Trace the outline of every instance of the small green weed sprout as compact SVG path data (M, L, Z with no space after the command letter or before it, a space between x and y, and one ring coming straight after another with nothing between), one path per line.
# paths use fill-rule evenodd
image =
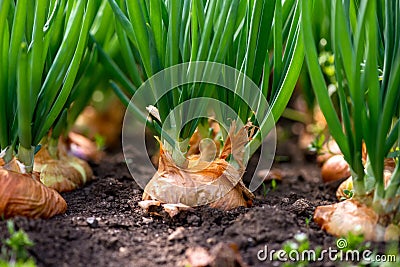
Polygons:
M267 180L266 182L265 180L262 184L263 188L263 195L265 199L267 195L271 190L274 191L277 189L277 183L276 179L272 179L269 187Z
M35 244L30 239L28 235L21 229L16 232L13 221L9 220L7 223L7 227L10 237L2 241L3 244L1 248L0 261L0 267L32 267L36 266L36 265L32 257L30 257L27 248L31 247Z
M312 216L309 217L305 219L306 227L309 228L309 225L312 220Z
M307 234L303 233L299 233L294 236L293 240L286 241L283 245L282 248L286 255L302 255L303 252L311 250L310 249L310 243ZM302 267L309 266L309 262L310 258L304 257L302 257L299 261L293 262L289 261L285 262L282 266L287 267ZM322 248L318 246L314 249L315 253L313 256L314 260L318 259L321 253Z
M322 150L324 142L325 142L325 135L323 134L318 134L313 141L309 146L309 150L318 154L320 154L321 149Z

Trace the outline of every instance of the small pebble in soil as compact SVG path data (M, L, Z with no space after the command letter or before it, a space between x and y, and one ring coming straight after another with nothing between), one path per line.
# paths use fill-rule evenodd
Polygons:
M216 239L214 238L208 238L206 241L207 243L212 245L215 244L216 244Z
M143 223L148 224L153 222L153 218L152 217L146 218L147 217L142 217L142 219Z
M289 201L289 198L285 198L287 197L281 199L282 204L283 203L289 203L290 199Z
M183 227L178 227L173 233L168 236L168 240L171 241L176 240L180 240L184 238L185 237L184 230L185 232L185 228Z
M255 245L256 244L255 240L251 237L250 236L247 240L247 245L251 247Z
M97 228L98 226L98 220L94 217L88 217L86 220L87 224L92 228Z
M119 250L119 255L123 257L128 256L129 254L129 252L127 248L125 247L120 247Z
M209 263L212 261L211 256L207 250L205 248L201 247L197 247L193 248L189 248L186 252L185 254L188 262L183 265L187 266L209 266Z

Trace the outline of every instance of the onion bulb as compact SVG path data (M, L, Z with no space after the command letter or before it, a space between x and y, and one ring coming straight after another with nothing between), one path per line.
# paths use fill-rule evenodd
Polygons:
M320 225L322 229L333 235L340 236L344 236L351 232L357 234L362 234L366 240L378 241L399 240L400 236L400 225L388 224L384 222L393 221L389 219L390 215L379 215L370 207L364 204L359 203L356 199L351 198L341 202L331 205L317 207L314 214L314 219L316 223ZM346 190L351 191L353 188L353 182L352 177L350 177L341 183L336 193L337 199L348 198L351 196L345 194ZM392 175L391 166L385 162L384 179L385 188L387 187ZM396 198L385 201L384 206L388 207L392 206L397 207L400 199ZM368 195L363 197L369 198L373 195Z
M105 153L98 148L95 142L84 136L73 132L69 132L68 135L68 146L71 154L77 157L86 161L91 161L95 163L100 163L100 162L105 155Z
M336 192L336 196L340 201L344 198L349 198L348 194L347 196L345 192L345 191L349 191L353 190L353 182L352 177L350 177L341 183ZM385 188L387 188L394 170L393 164L394 160L392 159L385 159L384 173L384 184Z
M344 178L348 178L351 175L349 166L342 155L335 155L331 157L323 164L323 165L321 169L321 175L324 182L331 182L339 180Z
M35 172L31 174L24 174L6 169L5 166L0 167L0 216L7 218L18 216L23 216L31 218L49 218L57 214L63 213L67 210L67 205L65 201L55 190L48 188L41 183L39 179L39 174ZM13 166L17 169L16 165Z
M362 234L366 240L377 241L399 240L398 230L392 230L394 229L398 229L398 226L388 225L390 226L385 226L379 223L380 216L371 208L354 200L345 200L345 201L330 205L317 207L314 214L314 220L322 229L335 236L345 236L350 233L357 234Z
M92 170L86 161L80 159L74 156L68 155L66 149L66 145L61 138L59 140L57 154L55 157L50 155L49 149L47 145L44 145L34 157L34 171L35 171L40 173L40 181L48 187L54 189L59 192L66 192L74 190L82 186L87 182L91 180L93 176Z
M120 141L121 129L120 125L122 124L125 111L123 104L115 98L113 97L105 102L108 103L103 103L102 107L87 106L79 116L75 122L73 128L73 132L82 134L85 133L89 133L88 138L94 140L96 133L104 138L105 144L108 147L118 146Z
M236 128L235 123L232 123L229 135L221 154L215 159L211 161L205 161L201 155L191 155L186 160L185 167L179 167L174 161L172 156L160 144L160 154L158 170L147 185L144 191L143 200L158 200L163 203L174 204L183 204L191 207L209 204L212 207L224 210L229 210L237 207L250 205L254 196L244 185L241 178L244 173L244 167L242 163L244 148L249 139L247 134L248 128L247 124L235 134ZM238 164L240 168L236 168L226 160L231 153Z

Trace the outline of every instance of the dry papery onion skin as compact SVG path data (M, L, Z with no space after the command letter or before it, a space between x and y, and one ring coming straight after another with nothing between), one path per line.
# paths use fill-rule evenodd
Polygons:
M65 212L67 208L67 205L65 201L55 190L48 188L39 181L39 174L35 172L32 174L24 174L4 169L5 168L0 167L0 216L4 217L5 219L17 216L22 216L36 219L37 218L42 218L46 219Z
M224 210L230 210L242 206L247 207L251 205L254 195L246 188L241 179L245 168L241 166L237 169L225 160L232 153L238 162L243 158L244 145L248 142L249 138L247 134L248 126L244 126L235 135L236 125L232 123L229 136L219 157L211 162L203 161L199 160L201 155L192 155L188 157L188 161L187 168L179 168L174 162L171 155L160 146L160 154L158 170L146 186L143 196L143 200L158 200L162 203L175 204L183 204L192 207L199 206L207 204L212 207Z
M67 154L64 143L60 142L58 146L58 158L56 159L50 156L49 152L46 146L43 146L34 158L34 171L40 172L40 181L48 187L60 192L65 192L72 191L83 186L88 181L92 180L93 176L92 170L87 162L76 157Z

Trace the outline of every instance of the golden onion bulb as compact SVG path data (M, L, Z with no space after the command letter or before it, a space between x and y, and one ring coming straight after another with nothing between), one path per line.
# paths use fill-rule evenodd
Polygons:
M88 163L74 156L68 155L63 143L60 141L58 148L58 158L51 157L46 145L45 147L44 145L34 157L34 171L40 172L40 180L43 184L60 192L66 192L74 190L84 185L84 184L92 179L93 173Z
M314 214L314 221L324 230L331 234L339 237L342 236L346 236L350 233L357 234L362 234L366 240L377 241L383 241L385 238L385 227L378 223L379 216L373 210L373 209L354 200L346 200L341 202L330 205L317 207Z
M0 217L9 218L16 216L23 216L31 218L49 218L57 214L63 213L67 210L67 205L64 199L55 190L45 187L39 180L39 174L34 172L33 174L24 174L0 168Z
M321 169L321 175L324 182L331 182L339 180L345 178L349 177L351 175L349 166L342 155L335 155L331 157L323 164L323 165Z
M210 162L203 159L202 155L192 155L187 158L184 167L179 167L174 161L172 156L160 146L160 154L158 170L144 189L143 200L158 200L163 203L174 204L183 204L191 207L209 204L212 207L224 210L229 210L241 206L247 206L251 205L254 195L246 188L241 179L244 172L244 167L242 163L244 148L249 138L247 134L248 125L245 126L236 133L236 124L232 123L229 135L221 153L218 157ZM239 166L237 169L226 160L229 155L233 155Z

